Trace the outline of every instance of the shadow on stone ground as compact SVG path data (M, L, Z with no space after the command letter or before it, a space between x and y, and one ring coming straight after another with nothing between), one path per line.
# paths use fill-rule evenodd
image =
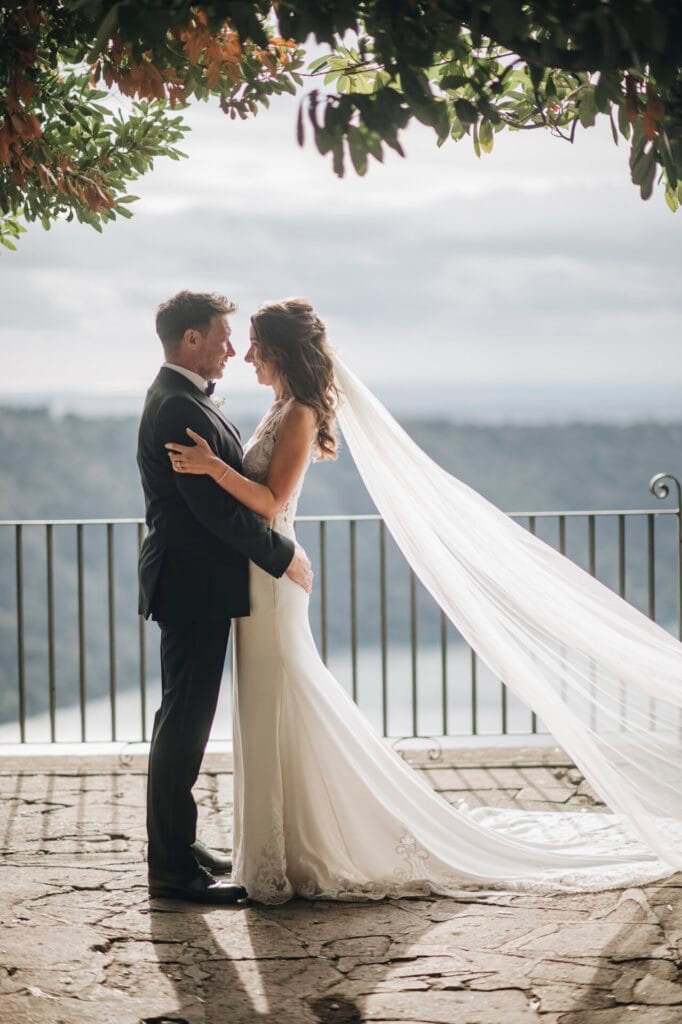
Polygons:
M682 876L639 889L567 896L468 893L457 899L394 900L340 904L296 900L279 907L205 908L147 899L144 858L144 763L52 759L50 764L0 761L0 838L3 854L0 882L0 1019L3 1024L346 1024L368 1021L444 1024L678 1024L682 1019L681 943L682 939ZM594 795L558 751L454 751L436 764L426 759L418 766L447 800L540 807L596 807ZM231 778L225 759L209 758L197 787L202 837L216 847L230 848Z

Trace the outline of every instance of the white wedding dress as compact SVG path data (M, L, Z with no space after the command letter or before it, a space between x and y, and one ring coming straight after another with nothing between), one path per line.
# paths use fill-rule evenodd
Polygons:
M682 796L679 734L669 706L682 707L682 647L670 636L429 460L337 358L336 375L344 397L338 413L344 436L373 499L410 564L472 646L508 686L535 709L615 813L546 813L452 806L430 788L376 732L320 659L309 624L307 594L286 577L277 580L250 565L251 615L235 621L233 878L257 901L273 905L295 897L357 899L458 893L471 887L536 891L595 890L656 880L682 868ZM286 403L275 403L245 447L244 470L251 478L264 481ZM302 481L272 527L291 538ZM647 728L640 699L653 691L658 699L658 732ZM659 673L654 680L636 678L642 667Z

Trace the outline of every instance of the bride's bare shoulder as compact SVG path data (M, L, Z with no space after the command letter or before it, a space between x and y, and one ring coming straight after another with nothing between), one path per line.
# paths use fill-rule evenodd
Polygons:
M305 428L312 429L316 424L316 414L312 407L304 403L292 398L287 402L282 414L281 422L301 430Z
M277 432L279 440L294 440L299 439L309 442L316 430L317 426L316 414L311 407L295 399L290 399L282 411Z

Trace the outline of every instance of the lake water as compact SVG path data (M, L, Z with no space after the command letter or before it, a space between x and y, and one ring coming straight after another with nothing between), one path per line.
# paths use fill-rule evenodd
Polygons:
M444 687L440 647L419 647L417 662L417 722L413 729L412 663L410 647L393 645L388 650L386 717L388 736L410 736L415 731L422 736L460 735L471 736L473 732L471 667L471 652L463 643L451 642L447 649L447 679ZM374 647L362 647L358 649L357 698L359 706L378 730L382 731L382 671L380 650ZM476 733L493 737L502 731L501 683L478 661L476 688ZM117 739L134 742L142 740L140 695L138 688L119 691L116 703ZM109 697L89 701L86 707L87 740L106 741L111 740L111 718ZM231 739L231 671L227 668L211 738L217 740ZM59 742L78 742L80 738L80 710L74 705L57 708L56 737ZM530 711L510 694L507 703L508 732L523 735L531 733ZM352 689L351 650L331 651L329 669L350 694ZM43 713L27 720L27 741L32 742L50 742L49 714ZM147 733L160 698L160 679L150 679L147 684ZM0 743L19 742L18 724L14 723L0 724ZM445 728L443 721L444 690L447 716Z

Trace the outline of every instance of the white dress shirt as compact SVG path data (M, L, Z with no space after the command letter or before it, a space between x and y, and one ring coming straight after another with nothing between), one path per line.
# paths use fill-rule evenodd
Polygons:
M184 376L194 384L199 389L205 394L208 382L202 377L196 373L184 367L165 361L163 366L179 373Z

